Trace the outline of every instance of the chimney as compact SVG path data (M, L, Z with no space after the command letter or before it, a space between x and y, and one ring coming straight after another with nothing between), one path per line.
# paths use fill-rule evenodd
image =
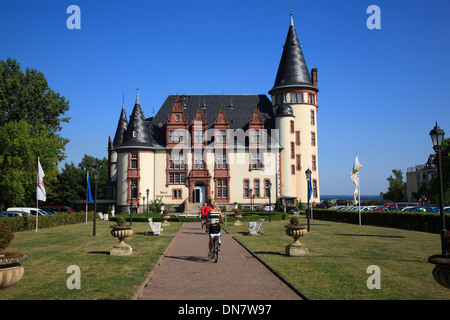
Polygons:
M312 70L311 68L311 75L312 83L314 87L317 87L318 79L317 72L317 68L313 68Z

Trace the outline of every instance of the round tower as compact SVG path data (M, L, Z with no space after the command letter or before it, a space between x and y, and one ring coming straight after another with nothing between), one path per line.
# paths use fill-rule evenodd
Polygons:
M309 72L295 28L291 10L290 24L274 85L269 92L272 98L272 103L275 113L275 128L279 130L279 138L282 149L280 153L280 173L281 193L280 198L287 204L291 203L293 198L306 203L308 199L308 187L305 172L308 168L312 171L311 182L313 190L311 198L311 202L320 202L317 142L317 113L318 109L317 100L317 69L313 69Z

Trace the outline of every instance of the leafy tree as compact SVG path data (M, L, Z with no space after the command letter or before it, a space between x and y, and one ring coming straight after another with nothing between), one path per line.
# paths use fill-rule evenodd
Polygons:
M48 83L43 74L37 70L27 68L24 74L20 68L20 64L14 59L9 58L5 61L0 60L0 126L13 121L18 121L24 119L35 128L45 127L50 134L58 133L62 128L61 122L69 122L70 118L66 117L61 117L65 112L69 110L69 102L65 98L48 87Z
M66 205L73 206L77 200L86 198L86 175L84 171L77 166L76 167L72 161L70 164L66 163L57 176L57 180L54 184L54 188L55 192L49 198L47 202L52 205Z
M4 209L10 206L32 206L36 204L35 196L36 192L37 162L38 156L45 174L44 181L46 185L47 196L51 196L55 189L51 186L55 182L58 169L57 164L65 158L64 149L69 140L60 136L58 132L62 129L61 122L68 122L69 118L63 116L65 112L69 110L69 103L64 97L50 89L44 75L36 70L27 68L25 73L20 69L20 65L16 60L9 58L5 61L0 60L0 198L0 208Z
M394 177L390 176L387 179L389 183L389 185L387 193L380 193L380 196L382 196L384 200L388 200L396 202L400 202L404 201L404 188L403 175L401 170L392 169L392 173L394 174Z
M80 162L79 167L84 173L84 184L86 187L86 171L89 171L89 174L91 185L92 196L95 197L94 192L94 185L93 174L94 170L97 170L99 174L97 185L98 185L97 190L97 199L101 199L105 196L103 190L100 186L108 182L108 161L106 157L102 159L95 158L95 157L84 154L84 156Z
M36 198L37 161L39 156L45 175L44 179L47 195L52 193L52 185L56 178L58 170L57 165L64 157L62 150L64 150L65 140L55 135L51 136L43 129L38 130L29 124L24 120L10 122L0 127L0 208L5 209L10 206L36 206Z

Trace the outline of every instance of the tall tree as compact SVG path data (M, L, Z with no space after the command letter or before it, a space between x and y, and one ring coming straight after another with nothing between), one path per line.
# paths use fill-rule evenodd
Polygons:
M58 132L62 129L61 122L69 122L70 118L66 117L62 117L69 108L69 101L66 101L64 96L61 96L50 88L44 74L34 69L26 68L25 74L20 68L20 64L14 59L8 58L6 61L0 60L0 126L12 121L17 121L24 119L31 125L36 128L45 127L50 134L54 134Z
M395 202L399 202L404 201L404 188L403 175L401 170L392 169L392 173L394 174L394 178L391 174L387 179L389 183L388 191L385 193L380 193L384 200L394 201Z
M4 209L9 206L32 206L36 204L35 198L37 169L37 158L39 157L45 175L44 179L47 195L51 195L53 190L52 184L56 179L58 163L65 158L65 145L70 141L60 136L59 132L62 128L62 122L68 122L69 118L63 117L64 113L69 110L69 103L64 97L50 89L44 75L36 70L27 68L25 73L20 69L20 65L16 60L9 58L5 61L0 60L0 197L0 208Z

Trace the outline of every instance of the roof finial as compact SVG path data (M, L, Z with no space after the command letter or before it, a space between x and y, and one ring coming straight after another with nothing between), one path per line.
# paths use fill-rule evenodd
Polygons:
M123 98L122 109L126 109L124 107L124 92L123 94Z
M293 17L293 11L294 10L290 9L290 25L293 26L294 26Z
M137 87L136 100L136 104L140 104L139 99L139 86Z

